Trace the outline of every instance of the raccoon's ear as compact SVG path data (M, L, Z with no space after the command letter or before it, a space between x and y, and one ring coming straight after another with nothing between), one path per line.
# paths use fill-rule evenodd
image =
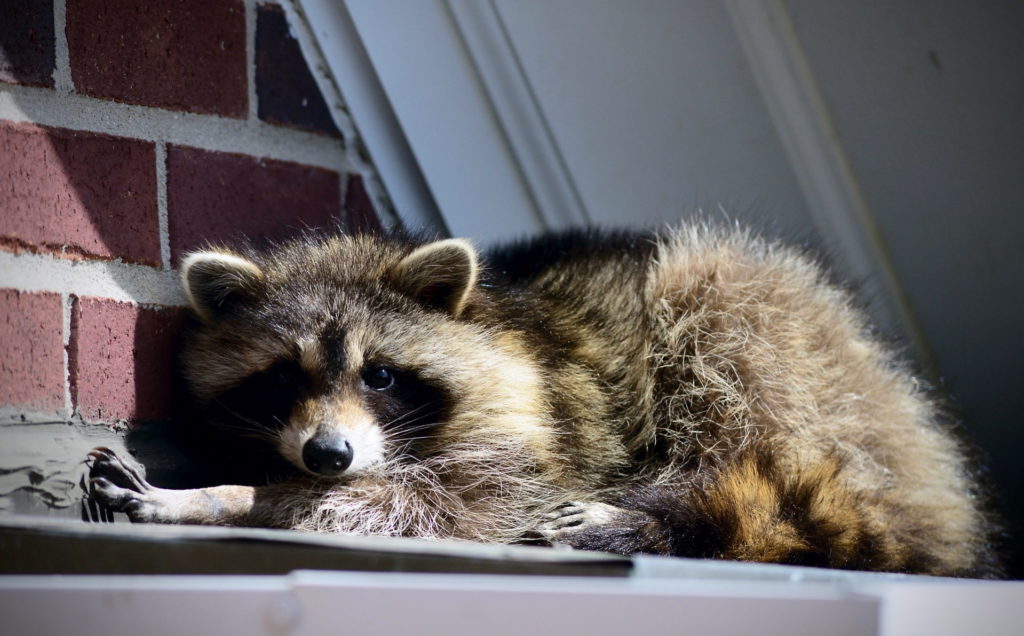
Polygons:
M234 304L253 293L263 276L259 267L247 259L227 253L208 251L191 253L184 260L180 268L180 273L186 295L191 306L205 322L216 322Z
M464 310L471 292L476 283L479 269L477 253L468 241L461 239L448 239L427 244L416 249L393 267L390 273L394 283L425 304L447 310L457 318Z

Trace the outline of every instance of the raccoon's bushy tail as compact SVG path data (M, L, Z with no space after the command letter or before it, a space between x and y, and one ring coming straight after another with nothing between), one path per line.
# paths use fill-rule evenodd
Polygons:
M899 570L912 555L901 555L873 532L868 503L842 480L840 462L830 457L787 474L772 459L769 453L751 451L728 463L709 479L705 488L695 488L683 494L662 488L641 489L628 495L630 507L644 511L662 521L668 533L669 552L676 555L723 558L736 560L872 570Z
M614 522L576 537L576 542L592 548L627 553L648 552L698 558L712 558L862 570L925 573L960 576L997 576L978 559L970 569L944 562L941 550L932 549L936 529L924 526L926 519L915 519L913 511L886 499L885 493L872 494L855 490L843 476L844 463L840 458L828 455L816 462L785 469L776 463L771 452L750 450L725 463L700 484L687 487L641 486L625 494L615 505L622 511Z

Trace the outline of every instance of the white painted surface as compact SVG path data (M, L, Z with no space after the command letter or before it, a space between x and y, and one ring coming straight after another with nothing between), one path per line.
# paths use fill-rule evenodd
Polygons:
M866 593L879 595L883 599L881 616L882 634L889 636L952 636L973 635L984 636L1019 635L1024 629L1024 584L1017 582L938 582L917 581L898 584L889 584L876 589L865 589Z
M298 572L286 577L54 577L0 578L0 608L7 628L18 634L235 634L442 634L449 636L570 634L607 635L669 633L709 636L744 633L793 636L826 634L855 636L877 634L878 601L831 586L717 582L543 577Z
M336 633L473 635L578 634L619 636L629 633L803 635L1018 635L1024 584L963 581L922 582L918 576L903 582L851 584L705 579L698 576L675 579L610 579L547 577L325 572L297 572L287 576L173 576L56 576L0 577L0 608L6 629L18 634L296 634Z
M710 0L674 1L556 0L550 2L435 0L410 5L394 1L349 0L346 4L376 74L451 233L485 243L572 225L655 227L695 216L726 222L737 220L793 243L807 243L834 258L838 277L860 283L872 313L888 332L909 334L924 361L928 357L882 244L802 60L796 47L747 46L750 32L738 33L726 5ZM775 53L770 73L749 66L766 52ZM732 4L733 15L753 16L762 5ZM756 30L774 37L779 45L778 29ZM773 92L771 82L781 78L789 81ZM740 26L759 26L749 16Z
M932 363L926 341L909 306L874 218L865 200L829 113L821 97L815 78L783 5L779 2L750 2L746 0L727 0L727 5L739 41L809 206L810 213L823 233L840 248L834 251L835 264L847 280L861 281L861 296L872 300L871 309L875 317L888 331L907 334L922 362Z

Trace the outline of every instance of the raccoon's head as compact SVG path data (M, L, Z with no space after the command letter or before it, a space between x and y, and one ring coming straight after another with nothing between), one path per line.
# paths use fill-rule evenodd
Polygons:
M435 429L449 414L456 392L467 392L466 385L483 380L464 368L461 358L472 365L472 340L484 337L485 331L464 318L476 286L478 267L476 252L466 240L448 239L416 247L369 237L341 237L318 243L296 243L265 254L210 250L191 254L182 262L181 273L186 295L200 322L186 343L182 361L193 394L214 422L270 440L284 457L304 472L324 478L349 478L431 450Z

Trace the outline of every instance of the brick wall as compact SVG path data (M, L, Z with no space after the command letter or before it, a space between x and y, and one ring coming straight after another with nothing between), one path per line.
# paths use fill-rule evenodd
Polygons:
M255 240L283 238L301 228L335 226L350 230L379 227L378 211L388 212L376 172L357 151L357 134L331 81L310 71L325 68L308 36L308 29L292 5L240 0L8 0L0 23L0 410L4 417L99 422L162 420L169 415L173 336L184 314L175 269L183 253L204 243L245 235Z

